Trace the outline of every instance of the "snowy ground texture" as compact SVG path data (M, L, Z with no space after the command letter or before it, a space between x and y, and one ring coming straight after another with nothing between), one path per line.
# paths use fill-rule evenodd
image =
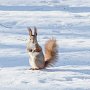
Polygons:
M90 90L90 0L0 0L0 90ZM44 47L45 41L52 37L56 37L57 41L59 48L58 47L59 54L59 58L57 59L57 63L52 67L42 70L33 71L29 70L30 66L29 67L29 62L28 60L29 58L26 51L26 41L28 37L28 34L27 27L29 27L33 28L33 26L36 26L38 30L38 41L41 46L42 46L44 52Z

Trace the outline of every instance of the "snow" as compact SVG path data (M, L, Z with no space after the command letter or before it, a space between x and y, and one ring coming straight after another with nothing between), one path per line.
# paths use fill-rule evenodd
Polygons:
M38 0L0 0L0 90L49 90L53 89L54 90L90 90L90 0ZM38 30L38 41L41 46L42 46L44 52L44 45L46 41L47 40L52 37L56 37L58 45L59 57L57 60L56 64L52 67L48 67L47 69L34 71L30 70L29 59L26 49L26 41L28 38L28 32L27 27L31 27L33 29L34 26L36 26Z
M11 6L9 5L16 6L14 5L23 6L29 6L27 5L35 6L33 5L42 6L46 5L49 6L60 5L65 6L63 5L67 6L71 6L80 7L84 6L89 7L90 5L90 1L88 0L37 0L39 1L35 0L12 0L14 1L10 0L0 0L0 5L4 5Z

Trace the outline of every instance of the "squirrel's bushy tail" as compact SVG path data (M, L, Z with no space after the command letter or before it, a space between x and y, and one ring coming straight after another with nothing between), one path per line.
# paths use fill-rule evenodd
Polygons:
M45 67L52 66L54 63L54 61L55 63L58 56L58 52L57 48L59 48L57 46L56 39L52 39L54 38L50 39L46 42L45 47Z

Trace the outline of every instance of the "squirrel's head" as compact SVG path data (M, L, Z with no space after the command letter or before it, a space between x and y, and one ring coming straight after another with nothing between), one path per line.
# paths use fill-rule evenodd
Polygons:
M35 26L34 29L34 34L32 34L32 29L30 28L28 28L30 38L29 36L29 38L30 42L34 44L35 43L37 43L37 30Z

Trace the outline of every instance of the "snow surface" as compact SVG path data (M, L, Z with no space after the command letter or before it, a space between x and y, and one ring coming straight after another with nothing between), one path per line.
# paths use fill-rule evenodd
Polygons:
M0 0L0 90L90 90L90 0ZM29 27L33 28L33 26L36 26L38 30L38 41L41 46L42 46L44 52L44 45L47 40L52 37L56 37L58 45L59 57L54 67L50 67L46 69L42 70L33 71L29 70L30 66L29 65L29 58L26 49L26 41L28 37L28 32L27 27Z

